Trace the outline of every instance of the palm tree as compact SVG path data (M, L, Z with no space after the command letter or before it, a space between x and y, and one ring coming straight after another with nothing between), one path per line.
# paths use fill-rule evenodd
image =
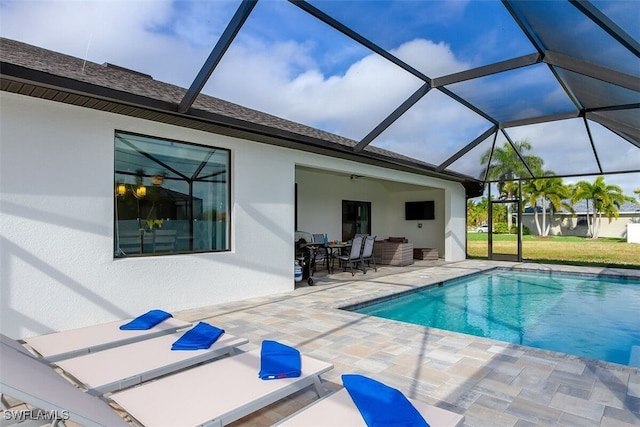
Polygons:
M485 196L481 200L476 203L471 199L467 201L467 222L468 226L475 228L479 226L487 223L487 208L488 202Z
M481 164L489 164L487 175L487 180L498 180L498 190L502 199L511 199L518 194L518 190L517 179L526 177L530 175L525 166L516 152L520 153L529 166L533 170L541 170L543 162L542 159L536 156L523 154L532 148L531 144L527 139L520 141L515 141L512 145L506 141L502 147L495 147L492 154L490 149L481 156ZM507 218L508 228L510 231L512 224L512 209L511 204L507 204Z
M523 191L525 200L534 209L534 218L537 230L539 235L544 237L548 236L552 219L553 212L565 208L572 210L571 206L563 200L571 197L571 192L569 188L563 184L562 179L557 177L553 177L555 173L551 171L546 171L542 174L550 178L543 178L527 181L523 186ZM542 226L540 226L538 215L538 201L541 201L542 215ZM546 222L547 202L548 200L551 212L549 223Z
M631 197L624 195L620 186L606 184L603 176L598 176L593 184L586 181L580 181L574 185L574 193L572 199L574 203L580 200L587 200L587 223L589 235L594 239L598 239L599 230L603 212L610 221L619 216L619 207L626 201L636 201ZM593 207L593 214L590 213L590 202Z

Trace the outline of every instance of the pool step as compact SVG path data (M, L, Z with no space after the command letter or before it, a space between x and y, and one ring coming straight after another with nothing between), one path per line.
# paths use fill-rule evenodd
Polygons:
M631 348L630 356L628 365L631 366L640 367L640 345L632 345Z

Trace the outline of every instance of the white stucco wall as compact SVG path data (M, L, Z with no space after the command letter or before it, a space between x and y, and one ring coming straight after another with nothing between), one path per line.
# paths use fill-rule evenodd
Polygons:
M156 123L8 93L0 91L0 331L10 337L20 338L130 317L153 308L174 311L293 290L293 245L296 166L301 166L356 174L386 180L387 184L346 183L311 180L312 186L299 189L300 230L323 230L337 238L340 231L341 204L322 203L329 193L334 200L349 199L371 201L374 212L373 233L382 238L391 235L405 235L420 246L438 247L449 262L464 259L465 189L459 184L413 174ZM158 256L113 260L114 137L115 130L231 149L232 219L231 252ZM436 200L436 221L423 221L423 229L404 221L400 207L405 200ZM439 190L412 190L404 194L388 191L389 183L435 187Z
M0 171L1 233L0 304L2 333L18 338L128 317L155 307L173 311L265 294L293 290L293 242L294 163L288 150L235 139L1 92L0 98L1 166ZM120 259L113 260L113 197L114 133L115 129L183 141L227 148L232 151L232 198L233 214L231 252Z
M603 216L600 221L599 237L616 238L626 238L628 224L637 223L640 219L640 212L620 212L618 218L609 219ZM580 236L584 237L589 235L589 231L586 225L577 226L578 218L576 215L566 214L555 214L552 220L548 214L546 220L548 225L551 220L550 235L567 235ZM533 214L527 214L523 216L523 225L529 227L532 234L537 235L537 230ZM542 228L542 215L540 213L538 218Z
M635 243L640 244L640 223L628 223L627 226L627 242L630 243Z

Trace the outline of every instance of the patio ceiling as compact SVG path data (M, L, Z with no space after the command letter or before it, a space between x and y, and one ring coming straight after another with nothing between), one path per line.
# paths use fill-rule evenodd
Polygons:
M159 108L200 119L204 94L338 136L343 151L355 157L390 151L399 154L395 161L406 164L409 158L429 172L477 181L489 180L488 170L497 150L510 145L522 166L521 177L552 175L567 177L640 173L640 5L634 1L507 1L495 2L314 0L281 2L262 0L231 0L211 16L202 16L192 27L208 26L209 40L193 40L194 46L206 43L210 47L199 71L186 64L172 83L188 88L179 100ZM280 70L287 84L280 86L262 76L278 77L278 70L261 70L261 50L275 62L288 48L298 53L289 57L286 70ZM544 161L541 169L527 163L528 156L537 156ZM168 80L158 68L142 71ZM280 134L256 128L266 139ZM521 141L527 141L531 148L518 152ZM299 138L296 144L313 144L315 140ZM177 2L175 7L188 8L191 2ZM245 68L241 74L234 68L239 62ZM301 57L303 50L317 54ZM166 51L169 61L176 52Z

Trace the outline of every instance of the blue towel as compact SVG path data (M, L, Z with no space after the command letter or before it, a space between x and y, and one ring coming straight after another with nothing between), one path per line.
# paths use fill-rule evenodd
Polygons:
M120 330L146 330L151 328L155 326L168 318L172 317L171 314L161 310L152 310L142 315L141 315L127 323L120 326Z
M191 350L208 349L225 331L207 323L199 322L196 326L184 333L179 339L172 344L172 350Z
M275 341L263 340L261 350L261 367L259 373L259 378L266 380L286 378L297 377L301 377L301 357L298 350Z
M341 378L354 403L360 412L368 427L394 426L399 427L429 427L429 425L406 397L398 390L365 376L354 374L344 374Z

